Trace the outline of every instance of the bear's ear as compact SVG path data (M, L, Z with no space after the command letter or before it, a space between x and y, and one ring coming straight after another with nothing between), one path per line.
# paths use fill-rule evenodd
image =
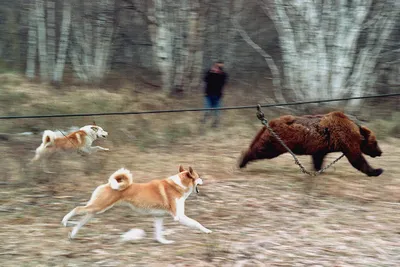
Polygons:
M358 127L360 128L360 133L362 137L362 140L368 140L371 134L371 131L367 128L363 126Z

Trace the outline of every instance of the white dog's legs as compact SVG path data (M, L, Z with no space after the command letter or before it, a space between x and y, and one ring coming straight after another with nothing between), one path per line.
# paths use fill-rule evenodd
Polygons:
M81 221L79 221L78 225L75 226L71 232L69 236L70 239L73 239L76 235L80 229L81 228L92 218L94 217L94 214L88 213L83 217Z
M95 147L97 152L97 150L109 151L109 149L108 148L104 148L100 146L97 146Z
M35 156L30 160L29 165L30 165L37 161L41 158L43 150L45 149L43 144L42 144L37 148L36 148L35 152Z
M28 166L30 166L35 163L35 162L40 161L40 165L42 169L45 173L53 174L54 172L49 171L47 166L47 162L50 155L52 155L44 152L45 146L44 148L43 144L38 148L37 148L35 152L35 156L32 158L28 164Z
M56 172L49 171L48 168L48 163L47 165L48 160L47 158L43 158L41 161L41 166L44 172L49 174L53 174Z
M163 244L169 244L174 243L174 241L168 240L164 238L162 234L163 222L163 218L159 217L156 217L154 222L155 232L155 239L159 242Z
M34 157L32 158L28 164L29 165L31 165L38 160L39 160L40 156L36 153Z
M212 231L206 228L198 222L195 220L190 218L185 215L181 215L177 220L184 225L189 226L187 227L195 228L205 233L211 233Z
M88 154L94 153L100 150L105 151L109 151L109 149L108 148L104 148L100 146L95 146L93 147L89 147L81 148L79 152L85 153Z
M62 223L63 226L67 227L67 226L69 219L76 215L76 208L74 208L74 209L64 216L61 223Z
M176 210L177 215L174 218L175 221L179 221L182 224L192 228L195 228L205 233L211 233L212 231L206 228L198 222L195 220L188 217L184 214L185 205L184 201L186 200L182 198L176 200L176 205L177 212Z

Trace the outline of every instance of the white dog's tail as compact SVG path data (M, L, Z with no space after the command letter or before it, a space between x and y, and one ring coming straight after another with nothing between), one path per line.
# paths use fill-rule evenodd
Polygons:
M121 191L126 189L128 187L133 183L133 178L132 173L128 170L124 168L121 168L111 175L109 179L109 183L112 189Z
M46 147L53 144L56 137L56 133L50 130L45 130L42 137L42 143L44 147Z

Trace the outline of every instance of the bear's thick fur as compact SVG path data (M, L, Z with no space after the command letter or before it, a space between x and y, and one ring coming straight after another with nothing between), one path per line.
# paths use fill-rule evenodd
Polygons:
M321 115L310 115L295 117L296 116L287 115L271 120L269 124L274 131L296 155L311 155L313 160L313 165L316 170L320 170L322 166L324 157L331 152L343 152L353 167L370 176L379 176L384 171L381 169L375 169L370 166L362 154L363 153L372 157L381 156L382 152L377 143L376 137L372 131L365 127L358 125L341 112L337 111ZM256 160L274 158L288 151L273 137L265 126L264 126L255 137L247 151L243 153L239 167L244 168L248 162Z

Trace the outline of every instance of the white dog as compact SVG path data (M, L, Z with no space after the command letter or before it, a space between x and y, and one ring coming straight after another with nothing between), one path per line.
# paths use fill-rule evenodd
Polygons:
M108 135L108 133L98 126L94 125L86 125L78 130L69 134L65 136L61 136L55 132L50 130L45 130L42 138L42 142L40 146L36 149L36 153L34 157L31 161L31 163L41 159L44 166L46 173L46 163L47 159L51 157L54 153L62 151L76 151L83 154L90 154L99 150L108 151L108 148L104 148L100 146L92 146L92 143L98 138L106 138Z
M98 186L92 194L91 198L86 206L76 207L62 219L62 225L67 226L70 218L76 215L86 214L73 229L70 235L71 239L75 237L79 230L95 215L103 212L109 209L118 203L125 203L135 210L155 216L155 239L162 244L169 244L173 242L164 238L162 234L163 219L163 215L170 214L175 220L185 225L199 230L205 233L211 233L211 230L206 228L198 222L190 218L185 215L185 199L194 191L198 192L198 185L204 184L199 175L189 166L189 170L185 170L180 166L178 174L162 180L153 180L147 183L134 183L131 172L125 169L120 169L110 176L108 183Z

